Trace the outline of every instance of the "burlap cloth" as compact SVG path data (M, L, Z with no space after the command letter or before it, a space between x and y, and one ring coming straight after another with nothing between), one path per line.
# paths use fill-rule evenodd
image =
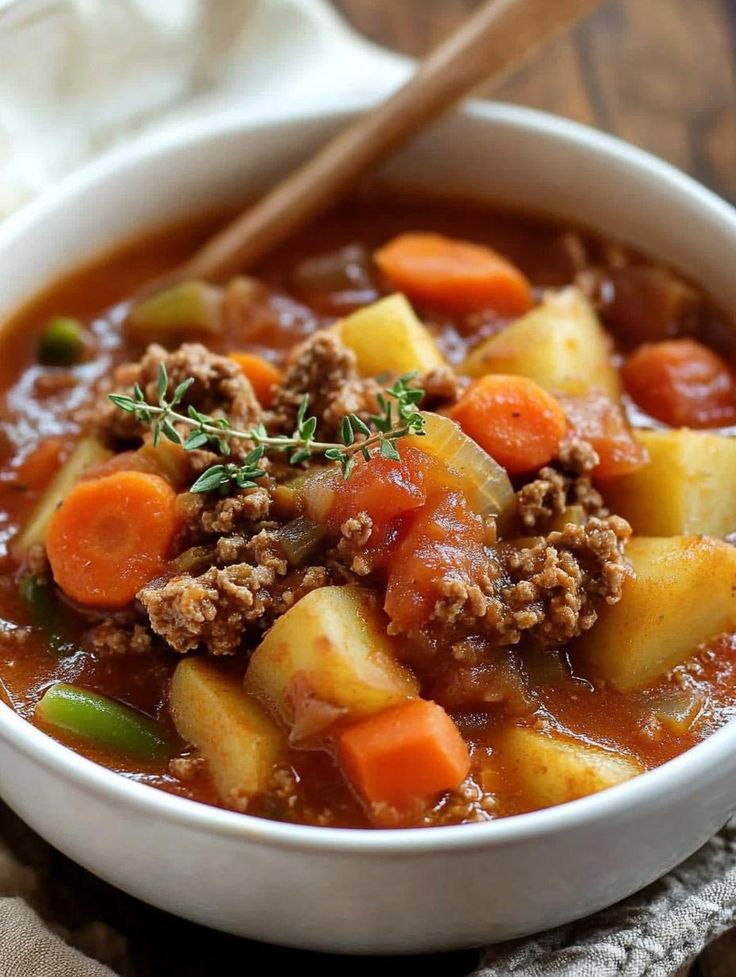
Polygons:
M9 212L92 155L126 139L160 137L187 118L213 114L271 115L296 108L349 102L392 88L408 69L405 63L358 40L344 29L321 0L14 0L0 10L0 214ZM736 829L728 828L671 874L631 899L589 919L540 936L484 950L475 977L667 977L731 924L736 914ZM30 859L7 812L0 820L0 977L139 977L123 936L107 923L95 921L94 912L68 912L76 894L60 892L46 846L37 838ZM228 943L231 958L243 947L242 969L253 962L253 944Z

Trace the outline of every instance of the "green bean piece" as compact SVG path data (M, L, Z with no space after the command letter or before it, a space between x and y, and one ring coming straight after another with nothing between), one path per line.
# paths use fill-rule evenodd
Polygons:
M124 754L151 759L167 757L171 752L171 745L156 722L133 709L104 696L70 684L58 683L48 688L36 706L35 715L47 726L73 734L81 738L118 751Z
M84 328L79 320L68 317L56 317L49 321L39 339L37 357L41 364L51 366L70 366L81 362L84 358L85 351Z
M31 574L21 582L20 589L21 594L28 607L32 623L42 631L49 650L59 658L78 651L76 643L69 638L65 624L61 615L57 597L53 585Z

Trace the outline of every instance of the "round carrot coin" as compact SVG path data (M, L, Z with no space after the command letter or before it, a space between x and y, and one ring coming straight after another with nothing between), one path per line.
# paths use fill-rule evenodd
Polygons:
M116 608L124 606L133 600L140 588L163 572L172 543L181 523L176 506L176 492L161 476L133 471L114 473L98 479L80 482L68 495L52 517L47 531L46 548L55 581L68 596L84 605Z
M480 378L471 385L453 410L451 415L466 433L472 438L512 475L530 472L545 464L555 457L567 428L566 416L558 401L534 381L521 376L493 374Z

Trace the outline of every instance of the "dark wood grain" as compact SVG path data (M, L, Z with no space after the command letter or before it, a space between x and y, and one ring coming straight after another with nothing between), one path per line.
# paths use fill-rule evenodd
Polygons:
M499 99L543 109L602 128L659 155L687 171L729 199L736 200L736 0L609 0L568 36L555 41L503 83L494 94ZM413 55L421 55L477 5L476 0L333 0L353 24L373 39Z

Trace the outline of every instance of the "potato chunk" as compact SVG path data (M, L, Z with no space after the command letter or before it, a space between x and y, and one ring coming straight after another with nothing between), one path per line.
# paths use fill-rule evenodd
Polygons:
M414 371L421 373L446 363L432 336L416 316L409 302L403 294L395 293L349 315L338 324L339 336L344 344L356 353L359 373L364 376L375 376L387 371L401 375Z
M648 450L650 462L635 472L610 481L605 488L606 500L612 510L628 519L636 533L651 536L666 536L680 534L703 534L723 536L736 530L736 493L724 488L736 484L736 440L706 431L680 429L637 432L636 439Z
M278 619L252 656L245 678L245 689L265 704L283 723L292 728L292 738L299 739L317 732L343 716L353 718L375 712L418 695L418 682L395 658L384 620L365 593L353 586L329 586L310 592Z
M256 701L245 692L239 679L223 673L209 663L194 657L181 662L175 670L170 690L170 707L175 726L182 738L196 747L206 760L218 794L224 804L238 810L246 810L250 798L265 790L274 767L286 748L285 734Z
M548 807L586 796L625 781L643 772L642 764L631 757L572 739L515 726L503 734L498 745L502 764L520 786L525 801L534 808Z
M189 281L177 284L157 292L135 305L131 311L126 322L126 330L134 340L144 343L157 341L169 346L182 341L191 335L216 334L222 331L222 321L220 313L222 294L220 289L200 281Z
M552 392L580 395L596 388L616 400L620 394L620 383L617 371L611 360L609 339L590 304L578 289L570 287L561 291L548 293L540 306L481 343L473 349L460 368L460 372L476 377L491 373L518 374L532 379Z
M625 552L637 576L625 582L620 603L600 608L597 624L575 643L576 653L594 676L609 682L624 693L647 686L693 655L698 645L724 632L736 629L736 548L711 537L676 536L667 538L632 538Z

